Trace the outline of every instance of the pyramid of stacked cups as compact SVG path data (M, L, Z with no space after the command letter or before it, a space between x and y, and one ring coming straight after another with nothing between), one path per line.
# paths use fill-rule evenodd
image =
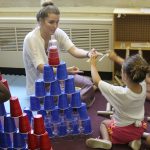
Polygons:
M42 115L36 115L32 117L33 123L33 129L31 126L29 116L29 111L31 116L32 112L27 109L24 109L23 113L19 102L18 97L12 95L9 101L10 103L10 113L8 113L6 112L4 103L1 103L0 106L0 149L13 150L17 149L26 150L31 149L52 150L51 143L49 139L48 133L45 129L44 122ZM9 87L7 81L7 80L2 78L2 75L0 75L0 78L4 85L9 89Z
M60 62L57 45L57 41L55 39L53 34L49 43L48 54L48 64L44 65L43 78L35 81L35 95L30 96L30 108L32 112L37 112L37 114L42 114L44 121L46 130L48 133L49 137L53 138L54 137L63 137L68 135L89 134L92 132L91 125L90 117L88 115L87 111L86 104L81 102L80 92L81 91L76 89L74 81L74 76L72 75L68 75L66 65L66 63L62 61ZM56 69L56 73L54 73L54 66Z
M88 115L86 104L81 102L80 91L79 89L76 89L74 81L74 76L72 75L68 75L66 67L66 63L62 61L57 65L56 74L54 74L53 66L48 64L49 65L44 65L43 79L38 79L35 83L35 95L30 96L30 108L32 112L35 111L43 116L46 130L51 138L56 137L63 137L69 135L75 135L82 134L87 135L92 133L90 117ZM50 87L49 88L45 88L45 84ZM40 102L43 101L42 103Z

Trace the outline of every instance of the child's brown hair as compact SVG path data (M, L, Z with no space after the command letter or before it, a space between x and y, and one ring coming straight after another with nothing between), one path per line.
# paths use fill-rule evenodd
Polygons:
M126 59L123 64L122 68L124 72L125 72L132 82L136 83L140 83L141 82L145 79L146 75L146 74L150 72L150 67L148 63L147 63L145 59L138 54L131 56Z

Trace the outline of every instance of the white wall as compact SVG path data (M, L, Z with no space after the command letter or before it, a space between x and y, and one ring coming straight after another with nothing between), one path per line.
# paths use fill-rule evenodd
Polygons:
M62 18L75 19L92 19L108 19L112 20L113 12L114 8L123 7L127 8L130 7L141 7L139 8L150 6L150 0L53 0L54 2L59 8L61 12L61 20ZM35 18L36 13L39 11L40 5L40 0L0 0L0 17L23 17L21 18L27 17L31 17ZM110 71L112 67L110 63L106 61L107 70L109 70ZM6 57L2 57L3 61Z
M62 7L62 6L65 7L84 7L88 6L95 7L103 7L101 6L108 7L149 7L150 5L150 0L53 0L56 5ZM40 0L0 0L0 7L39 7L40 5Z

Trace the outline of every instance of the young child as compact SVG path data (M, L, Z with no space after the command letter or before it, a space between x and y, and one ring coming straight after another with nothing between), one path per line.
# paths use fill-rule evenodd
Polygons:
M90 62L91 64L91 72L92 78L94 82L98 87L103 95L107 100L113 107L115 111L111 119L102 121L100 126L100 130L102 139L96 138L90 138L86 140L87 147L96 148L111 149L112 144L125 144L129 143L129 146L134 150L139 150L141 145L141 137L146 128L146 124L144 121L144 104L146 96L146 87L145 78L150 69L148 63L138 54L129 57L125 60L120 57L113 51L109 53L109 58L114 61L118 63L122 66L121 72L122 80L126 85L126 87L119 86L115 86L106 82L102 80L98 73L96 66L96 60L94 56L92 57Z
M0 81L0 103L3 103L7 101L7 99L8 101L11 96L10 92L9 91L6 86L1 82L3 81Z

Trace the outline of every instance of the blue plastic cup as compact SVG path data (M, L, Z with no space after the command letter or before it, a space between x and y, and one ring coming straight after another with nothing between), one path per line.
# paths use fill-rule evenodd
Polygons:
M44 109L47 110L53 110L55 107L54 96L53 96L49 94L48 93L45 97L44 102Z
M3 130L3 126L1 120L0 121L0 132L4 131Z
M66 109L65 108L64 113L65 119L68 121L73 120L73 114L72 107L70 107Z
M44 120L45 127L47 132L48 132L49 137L54 137L54 132L53 134L54 128L53 124L51 124L51 119L50 115L47 115Z
M68 94L62 93L63 94L59 95L58 101L58 105L59 109L62 109L63 110L68 108L69 106L67 95Z
M89 118L88 117L87 108L85 103L83 103L82 102L81 107L78 108L79 116L81 120L85 120Z
M65 93L70 94L74 93L75 91L75 87L74 76L73 75L69 75L67 79L66 78L65 83L64 90L65 88Z
M79 123L76 119L72 121L71 124L72 132L71 133L72 135L76 135L80 134L80 132Z
M32 111L31 111L29 107L25 107L23 111L25 113L26 113L31 124L31 121L33 117Z
M39 98L34 95L31 95L30 98L30 107L32 111L39 111L41 108L40 102Z
M3 148L11 148L12 147L12 143L11 139L10 134L4 132L0 132L0 147Z
M51 138L54 137L53 128L54 127L46 127L46 131L48 132L48 136Z
M41 79L39 79L35 81L35 96L38 97L44 97L46 95L45 84L43 80Z
M57 67L57 74L56 75L58 80L63 80L67 79L68 75L67 70L66 63L62 61Z
M91 121L89 116L88 119L84 120L83 119L81 123L82 125L82 130L83 134L87 134L85 135L93 133L92 132Z
M51 127L51 118L49 114L47 114L44 119L45 128L47 128Z
M54 80L56 81L51 82L50 89L50 94L54 96L59 95L61 94L61 90L60 85L58 80Z
M8 115L4 116L4 132L8 133L12 133L16 131L17 130L14 118L12 118L10 114L6 114Z
M47 115L46 110L45 111L43 107L42 106L41 110L38 111L37 114L41 114L43 118L44 120L46 116Z
M5 116L6 114L5 106L4 103L0 103L0 116Z
M53 67L49 65L44 65L43 77L44 81L44 82L49 83L55 80L55 77Z
M26 143L25 140L24 135L18 132L14 132L16 133L13 133L13 144L14 148L25 148L26 147Z
M57 131L58 129L58 136L62 137L67 135L67 126L65 122L61 122L58 126L57 129L58 127Z
M56 107L51 111L51 120L53 123L57 123L61 121L60 116L60 115L59 111L58 106L54 106Z
M80 91L76 91L76 92L72 94L71 101L71 107L73 108L77 108L81 107L81 100Z

